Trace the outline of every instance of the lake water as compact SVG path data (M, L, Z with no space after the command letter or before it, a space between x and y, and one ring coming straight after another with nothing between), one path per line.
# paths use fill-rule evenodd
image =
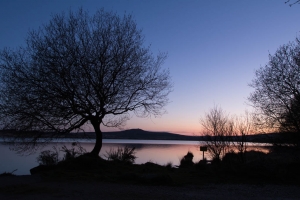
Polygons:
M201 143L197 141L183 141L161 140L129 140L103 139L103 146L99 155L103 158L105 158L105 154L113 148L116 149L119 147L125 147L126 145L130 147L135 147L137 157L135 161L136 164L140 164L148 162L158 163L156 164L164 165L170 162L174 165L179 165L181 158L189 151L194 154L193 162L197 162L202 159L203 153L199 149ZM0 174L4 172L11 172L17 169L13 174L20 175L30 175L30 169L38 165L37 158L40 152L40 151L33 154L25 156L22 156L11 150L8 145L4 143L0 143ZM71 140L65 140L58 142L51 143L46 147L41 150L41 151L51 149L54 144L58 147L65 145L69 148L71 147ZM95 144L90 141L86 140L79 140L81 146L86 149L87 152L91 151ZM268 152L268 148L263 145L257 144L250 144L248 150L258 150ZM208 159L211 159L206 151L204 156Z

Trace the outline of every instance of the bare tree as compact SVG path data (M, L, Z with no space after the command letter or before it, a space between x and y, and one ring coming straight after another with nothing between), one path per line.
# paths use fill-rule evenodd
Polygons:
M290 7L296 4L300 4L300 0L296 0L292 1L288 0L284 3L289 4Z
M247 136L249 136L251 134L255 133L255 128L252 118L253 120L253 118L250 113L246 111L244 115L239 116L235 116L233 120L234 125L233 132L234 139L233 140L233 145L236 149L238 152L240 156L241 162L245 162L245 154L247 150L248 147L247 142Z
M300 124L298 112L298 108L300 107L298 99L300 96L300 40L297 38L295 42L291 42L286 45L281 46L274 55L269 55L269 63L265 66L257 70L255 74L255 78L250 85L255 90L249 95L249 100L256 110L256 114L257 124L274 131L287 130L293 130L298 135L295 141L296 143L300 142L299 138L300 130Z
M144 39L143 35L130 15L119 16L113 13L99 10L92 16L80 9L76 12L72 12L55 15L49 23L36 30L30 31L27 40L27 45L14 50L5 49L0 52L0 66L1 70L0 83L0 113L3 127L7 130L14 130L14 135L24 139L22 144L36 145L38 140L42 137L52 138L62 134L80 129L89 122L96 132L96 142L91 154L98 155L102 147L102 133L100 129L101 124L111 127L119 127L128 119L131 111L141 118L151 115L160 115L164 113L164 108L168 101L168 95L172 89L168 70L163 70L161 66L166 58L166 54L162 53L155 56L151 53L150 48L143 45Z
M299 133L300 127L300 97L297 95L291 100L290 105L290 109L289 109L282 113L282 121L279 130L280 133L284 133L286 134L281 134L281 136L277 142L291 144L295 145L299 145L300 139L300 131Z
M209 111L209 112L205 114L204 118L200 118L200 122L203 128L202 135L205 136L205 141L207 148L208 152L212 155L213 159L220 160L222 156L223 156L230 150L231 138L233 131L233 122L230 120L228 115L220 108L216 106Z

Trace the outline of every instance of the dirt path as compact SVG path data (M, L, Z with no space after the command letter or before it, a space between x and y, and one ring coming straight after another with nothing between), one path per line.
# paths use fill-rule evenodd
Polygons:
M261 185L232 185L224 184L217 185L187 186L182 187L176 186L156 186L134 185L130 185L114 183L75 181L46 181L38 176L13 176L9 177L0 177L0 199L39 199L43 200L52 199L116 199L166 199L170 200L175 199L255 199L300 199L300 187L298 186Z

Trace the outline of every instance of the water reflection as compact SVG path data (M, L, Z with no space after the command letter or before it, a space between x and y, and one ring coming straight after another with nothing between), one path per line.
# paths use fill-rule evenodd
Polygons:
M100 155L101 157L105 158L105 154L111 150L109 149L127 146L136 148L136 154L137 158L134 163L140 164L145 163L150 161L162 165L164 165L170 162L174 165L179 165L181 158L189 151L194 154L193 162L197 162L202 159L202 153L199 149L200 143L196 141L168 141L156 140L152 141L148 140L104 140L103 146ZM7 172L11 172L16 169L18 170L13 173L19 175L26 175L30 174L30 169L38 165L38 163L36 159L39 154L39 152L26 156L21 156L10 150L8 145L3 144L5 143L0 143L0 173ZM49 144L49 145L40 151L51 149L56 144L58 148L64 145L71 149L71 141L65 141L63 142L58 142ZM95 144L87 141L80 141L81 146L86 149L87 152L91 151ZM268 147L262 146L257 146L251 145L247 150L259 150L268 153ZM208 159L211 159L206 151L204 156ZM64 157L62 151L60 157Z

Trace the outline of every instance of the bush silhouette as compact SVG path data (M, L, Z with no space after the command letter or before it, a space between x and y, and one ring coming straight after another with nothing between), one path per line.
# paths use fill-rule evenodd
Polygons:
M127 146L126 146L123 148L118 147L115 151L115 149L110 149L110 151L105 153L107 154L104 156L109 160L120 162L122 162L132 164L134 163L136 158L135 153L135 147L131 148Z
M180 161L180 166L178 167L189 167L194 165L193 160L194 155L189 150L188 152Z

